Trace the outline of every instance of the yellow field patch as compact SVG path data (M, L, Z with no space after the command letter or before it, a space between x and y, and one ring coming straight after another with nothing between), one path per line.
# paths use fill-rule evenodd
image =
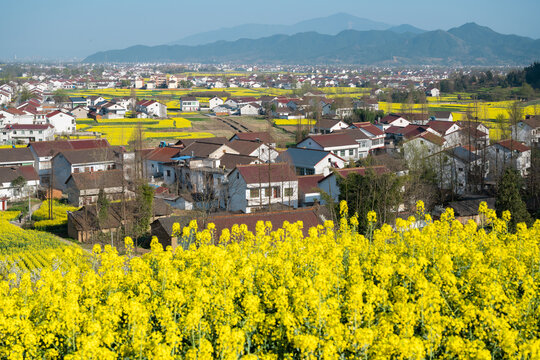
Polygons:
M298 125L313 125L317 122L316 121L312 119L273 119L273 122L277 125L285 126Z

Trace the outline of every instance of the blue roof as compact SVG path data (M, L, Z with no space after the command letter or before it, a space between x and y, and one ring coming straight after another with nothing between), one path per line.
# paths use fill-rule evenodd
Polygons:
M331 152L325 151L308 149L300 148L289 148L283 153L278 156L278 161L291 162L295 167L312 168Z
M70 97L70 100L73 102L82 102L87 100L83 97Z

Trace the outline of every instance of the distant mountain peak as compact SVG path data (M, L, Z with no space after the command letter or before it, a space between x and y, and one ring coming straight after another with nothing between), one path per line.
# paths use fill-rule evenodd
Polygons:
M466 24L448 31L440 30L419 33L391 31L375 31L341 30L334 35L322 34L309 30L302 30L292 35L287 34L263 36L257 39L242 39L234 41L215 41L211 44L192 46L179 45L169 46L139 47L101 52L88 57L83 61L92 63L107 62L185 62L218 63L222 62L241 63L320 64L413 65L425 64L440 65L526 65L540 58L540 41L514 35L502 35L488 28L475 24Z

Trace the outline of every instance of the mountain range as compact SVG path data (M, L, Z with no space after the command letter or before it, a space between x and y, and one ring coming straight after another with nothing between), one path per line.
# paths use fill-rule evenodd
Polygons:
M408 31L410 25L403 25L393 29L360 31L356 30L344 30L335 35L318 33L313 31L296 33L291 35L282 34L253 39L242 38L234 41L221 40L201 45L173 45L147 46L139 45L120 50L113 50L95 53L82 61L89 63L116 62L176 62L221 63L225 62L240 63L311 64L413 65L524 65L540 59L540 40L513 35L504 35L472 22L446 31L441 30L429 31Z
M355 30L359 31L378 30L389 30L400 33L406 32L421 33L426 31L410 25L402 25L394 26L344 13L339 13L328 16L306 20L292 25L262 24L247 24L203 32L188 36L176 41L172 42L166 45L186 45L193 46L211 43L221 40L229 41L233 41L244 38L254 39L271 36L277 34L292 35L304 32L316 32L322 34L335 35L345 30Z

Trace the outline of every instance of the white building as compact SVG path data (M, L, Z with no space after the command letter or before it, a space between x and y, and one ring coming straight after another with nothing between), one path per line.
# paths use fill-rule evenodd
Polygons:
M21 143L24 143L48 141L54 140L55 128L50 124L9 124L0 130L0 143L6 145Z
M36 192L39 185L39 177L33 166L20 166L16 167L0 167L0 198L6 198L10 201L22 199ZM17 187L13 185L13 181L19 178L20 176L26 181L26 185L23 187Z
M56 110L46 115L46 122L54 126L55 133L60 134L64 134L71 133L76 131L76 120L74 116L64 113L60 111Z
M199 101L194 97L184 97L180 98L180 110L183 111L199 111L200 107Z
M500 141L492 145L487 148L487 158L489 159L491 166L491 173L496 177L500 176L506 168L510 167L518 171L521 176L527 175L531 166L531 148L530 148L522 143L509 139Z
M517 123L516 127L513 130L514 138L518 141L522 142L529 146L537 145L540 144L540 116L538 115L536 116L527 116L527 118Z
M209 100L209 107L211 110L218 106L223 105L224 103L223 99L220 98L216 96Z
M241 211L245 213L250 213L274 205L286 206L294 208L298 208L298 179L292 167L287 164L281 163L268 164L239 165L228 175L227 192L227 209L231 211Z
M311 135L297 144L297 148L303 148L319 150L329 151L345 160L358 160L363 157L364 151L360 151L358 142L347 133L330 133L332 134L316 135ZM365 148L370 149L369 144Z

